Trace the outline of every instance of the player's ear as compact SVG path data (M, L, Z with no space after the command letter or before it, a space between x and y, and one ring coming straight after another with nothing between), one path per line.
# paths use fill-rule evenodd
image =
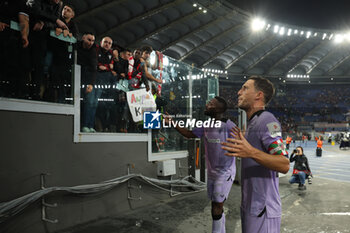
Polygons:
M263 99L264 97L264 93L262 91L258 91L256 94L256 99Z

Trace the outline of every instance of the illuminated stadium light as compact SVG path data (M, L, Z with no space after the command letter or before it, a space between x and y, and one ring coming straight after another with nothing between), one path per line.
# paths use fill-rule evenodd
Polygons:
M294 31L294 34L298 34L298 30L296 28Z
M329 36L329 40L331 40L333 38L334 34L333 33Z
M202 7L197 8L200 10L202 10Z
M225 71L225 75L226 74L229 72Z
M345 36L346 40L349 41L350 41L350 32L348 32Z
M335 43L342 43L344 40L344 35L340 34L336 34L334 40Z
M292 29L290 28L289 27L287 35L290 36L292 32Z
M306 38L309 38L311 36L311 32L309 30L306 34Z
M194 2L193 7L197 7L197 4L195 3Z
M289 78L298 79L302 79L309 78L309 75L303 75L297 74L299 75L293 74L287 74L286 77Z
M277 33L279 31L279 27L280 26L276 25L274 27L274 33Z
M322 37L322 41L323 40L327 37L327 34L325 32Z
M265 21L258 18L254 18L256 19L253 19L252 23L251 27L252 25L252 30L254 31L258 31L262 30L265 26L266 25Z
M207 13L207 10L205 9L204 8L203 13Z
M283 27L281 27L279 31L280 36L281 35L284 35L285 33L285 28Z
M330 79L333 80L333 78Z
M316 31L314 34L314 36L315 38L318 34Z
M268 24L266 28L266 31L270 29L269 28L271 27L271 24Z
M301 30L300 35L303 35L304 33L304 31L302 31Z

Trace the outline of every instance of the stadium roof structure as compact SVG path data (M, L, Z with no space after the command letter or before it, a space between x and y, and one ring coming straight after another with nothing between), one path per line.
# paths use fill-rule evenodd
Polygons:
M299 27L295 25L278 24L277 22L258 22L259 31L253 31L251 25L253 18L251 14L234 6L227 0L200 0L196 1L180 0L69 0L76 8L76 21L81 32L88 31L95 32L98 39L108 35L122 47L135 48L147 44L169 56L208 71L241 76L256 74L269 77L284 78L343 78L347 80L350 75L350 43L346 34L330 30Z

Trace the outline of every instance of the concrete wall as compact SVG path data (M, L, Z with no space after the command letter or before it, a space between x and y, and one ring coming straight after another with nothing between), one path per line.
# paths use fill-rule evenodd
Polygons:
M131 143L73 143L73 116L5 111L0 111L0 142L1 146L0 169L0 202L6 202L40 189L40 173L51 173L46 179L46 187L59 186L72 186L84 184L91 184L122 176L127 174L127 164L131 163L136 166L131 172L138 173L151 177L156 177L156 164L147 162L147 142ZM157 202L161 199L168 199L169 195L164 192L140 182L142 190L133 190L133 196L142 196L142 201L127 201L127 184L121 184L112 190L100 195L88 196L79 196L66 193L56 193L47 197L47 203L57 202L58 207L47 210L49 218L59 220L58 224L46 224L41 221L41 205L39 201L32 204L20 214L8 219L0 225L0 233L30 233L53 232L92 220L109 216L121 214L131 208L136 208ZM136 186L139 182L132 180ZM185 159L181 164L187 164Z

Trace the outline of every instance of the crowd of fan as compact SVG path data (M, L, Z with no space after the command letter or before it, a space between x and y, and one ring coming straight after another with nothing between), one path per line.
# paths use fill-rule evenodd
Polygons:
M118 47L110 36L105 36L99 43L95 43L95 35L91 32L82 33L81 39L75 44L72 50L73 44L50 36L50 32L68 38L80 38L77 26L74 22L75 12L74 6L67 4L63 4L61 0L0 0L0 59L0 96L42 100L65 103L72 99L71 87L72 83L71 67L74 61L73 51L77 50L77 62L81 67L81 77L83 102L82 107L82 131L87 132L95 132L96 127L101 131L113 131L126 132L127 129L136 131L137 126L131 123L126 98L125 92L121 90L112 90L126 81L129 90L139 89L142 85L149 89L148 80L161 83L161 81L148 72L146 62L152 52L152 48L148 46L133 51ZM295 130L300 122L305 122L308 116L315 116L314 121L341 122L345 120L341 116L348 111L346 103L350 102L349 87L334 87L314 86L313 90L307 87L292 85L283 88L279 88L278 93L269 105L269 109L278 117L281 122L283 129ZM237 104L236 94L242 85L220 85L220 93L227 101L229 109L235 109ZM11 21L19 22L20 30L16 31L11 26ZM198 97L196 106L204 106L202 99ZM205 89L198 88L198 93ZM102 99L106 101L98 101Z
M0 96L41 100L64 103L71 101L72 73L72 66L74 62L74 51L77 51L77 62L81 67L81 79L82 89L81 94L83 99L81 113L82 132L96 132L95 127L100 131L128 132L127 130L137 132L139 127L133 122L126 102L125 85L127 90L134 90L145 86L149 91L148 80L161 83L160 79L155 78L147 69L146 61L153 49L149 46L145 46L139 49L135 49L133 53L130 49L120 47L113 43L113 39L106 35L99 43L95 41L95 35L91 32L85 32L80 35L77 26L74 22L75 12L74 6L64 3L60 0L0 0L0 7L0 62L2 66L0 70ZM67 39L82 38L76 44L71 40L59 40L58 35ZM12 27L13 22L18 22L19 32ZM119 83L122 88L117 89ZM154 95L156 95L156 88L154 88Z

